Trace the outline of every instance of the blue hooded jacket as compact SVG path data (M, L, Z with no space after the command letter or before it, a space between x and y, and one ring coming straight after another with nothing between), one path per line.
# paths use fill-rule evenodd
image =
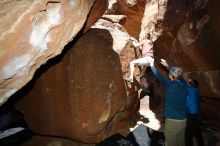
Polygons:
M188 88L188 94L186 100L187 113L194 114L199 114L199 88L195 87L191 85L189 85Z
M159 73L157 69L153 66L151 66L151 68L154 74L159 80L161 84L165 87L165 112L164 114L165 118L175 119L178 120L182 120L186 118L186 105L187 87L187 82L186 84L185 80L175 80L173 81L168 78L165 77Z

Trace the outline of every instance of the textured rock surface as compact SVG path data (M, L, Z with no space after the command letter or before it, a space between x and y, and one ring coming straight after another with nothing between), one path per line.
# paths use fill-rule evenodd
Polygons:
M138 39L141 28L141 20L143 16L144 12L145 5L145 1L140 0L136 1L131 1L117 0L117 3L113 4L113 5L109 11L108 9L107 14L121 15L125 15L126 17L126 19L120 23L127 29L127 30L129 33L130 34L136 38Z
M123 120L119 122L117 121L126 117L126 112L131 112L131 108L123 113L117 114L125 105L128 106L135 102L133 97L137 97L138 82L131 84L126 84L127 100L126 98L122 75L129 73L128 66L130 61L141 56L138 51L134 49L128 41L128 35L118 23L124 26L133 37L142 39L146 32L150 32L153 37L155 57L155 62L160 70L159 59L162 58L166 59L170 65L180 65L183 69L185 78L191 77L197 79L200 83L202 102L202 110L204 114L212 123L220 127L219 123L220 115L217 109L219 109L220 89L220 62L219 58L220 34L219 8L220 2L216 0L178 0L174 1L162 0L118 0L107 13L99 23L104 25L103 28L108 29L113 37L113 43L107 52L103 46L106 42L101 41L101 36L108 40L110 34L97 32L97 34L100 38L98 42L95 37L95 33L78 46L79 50L74 47L68 53L64 59L55 66L48 69L39 79L36 83L34 89L28 95L21 105L32 128L39 133L67 137L88 142L95 142L112 133L123 124ZM76 1L79 6L86 9L85 11L75 7L75 1L50 2L44 1L41 3L29 1L1 1L1 13L0 62L1 71L0 74L0 91L2 99L1 104L13 93L29 81L36 69L49 58L59 53L63 47L79 30L82 26L86 18L88 12L93 2L91 1ZM117 88L121 88L121 91L112 91L112 88L107 88L107 84L117 79ZM114 93L115 97L122 95L118 102L113 98L108 98L107 92ZM116 73L114 66L119 69L118 53L120 56L122 72ZM50 14L52 12L55 19L49 21L48 17L44 17L44 13ZM80 45L88 45L88 49L94 49L93 52L84 51ZM10 11L8 5L18 5L17 9ZM88 27L96 20L92 18L86 22ZM123 30L123 35L117 37L118 32L116 28ZM120 44L114 43L114 37L122 42ZM93 8L103 12L105 8L94 7ZM94 48L94 44L101 44L96 51ZM105 1L97 1L98 4L104 5ZM158 91L158 96L161 96L162 88ZM139 72L137 68L135 73L136 79ZM107 98L111 100L111 104L106 103ZM35 31L39 28L46 28L41 31ZM110 48L114 48L116 52L110 51ZM27 9L30 5L33 11ZM80 14L76 16L69 15L69 14ZM118 57L111 57L112 53ZM97 41L89 44L88 41ZM97 71L91 67L96 66ZM65 19L66 16L73 19ZM107 90L96 91L105 88ZM39 123L45 127L39 127ZM82 134L77 136L75 132ZM101 50L106 53L97 52ZM84 57L80 55L87 53ZM156 90L159 85L157 81ZM78 20L83 20L80 24ZM95 100L91 101L92 96ZM101 14L95 16L97 18ZM122 51L122 47L126 45ZM95 15L96 11L92 12ZM111 54L109 58L108 53Z
M100 19L105 12L108 7L108 1L106 0L96 0L93 6L87 19L86 22L85 27L84 25L85 29L82 31L86 32L89 28L90 29L91 26Z
M4 0L0 2L0 41L0 105L4 103L9 97L27 83L32 77L34 73L39 67L41 64L45 63L48 59L53 57L60 53L65 45L77 34L82 27L93 4L94 0L86 1L88 0L66 0L58 1L40 0L36 1L26 0Z
M219 48L220 44L219 37L220 39L220 28L218 27L220 23L218 14L216 15L219 11L218 7L220 3L219 1L183 1L179 0L179 1L167 3L167 10L164 16L163 25L163 32L161 36L155 41L154 47L156 58L156 60L159 64L159 59L162 58L166 59L171 65L178 65L182 67L184 74L184 78L194 78L198 80L200 84L201 93L202 99L202 105L205 116L210 120L214 121L220 117L219 113L214 112L213 108L218 110L218 106L215 103L219 101L220 93L220 62L219 58L220 56L220 52ZM208 103L211 108L206 108ZM216 121L215 123L220 123ZM220 126L219 124L216 125Z
M219 19L211 11L217 11L214 6L219 4L213 1L206 4L204 9L196 5L196 3L177 3L169 3L167 7L170 8L166 12L163 25L167 28L155 43L154 48L156 52L157 59L164 58L168 60L171 65L178 65L182 67L186 77L193 77L199 80L201 85L201 89L207 89L205 90L201 90L201 95L203 96L220 97L220 88L219 71L220 67L219 60L219 50L215 47L219 46L219 42L215 40L219 38L218 30L215 25L218 25L218 20L214 25L212 21ZM216 33L207 33L207 31L211 31L212 30ZM175 19L177 21L172 21L171 19ZM177 13L173 13L174 10ZM210 41L208 45L206 44Z
M25 142L22 144L20 145L23 146L95 146L95 144L84 144L75 142L68 139L53 137L45 137L39 136L35 136L29 141Z
M122 76L121 66L119 56L112 48L113 42L111 35L107 30L96 29L92 29L79 39L79 41L66 53L61 61L51 67L37 79L34 87L27 96L20 101L20 109L24 112L25 118L31 128L34 131L41 134L65 137L89 143L97 142L118 130L119 127L123 127L124 118L126 118L126 112L125 114L121 111L126 109L127 102L126 93Z
M107 14L112 15L124 15L125 17L122 21L118 22L125 27L131 36L142 39L145 35L148 32L152 34L153 40L155 40L162 30L162 22L165 12L166 12L167 0L152 0L148 1L144 0L118 0L117 3L112 4L112 6L107 10Z
M115 16L114 18L108 18L108 20L103 20L108 16L104 15L104 19L101 19L96 23L92 26L92 28L96 28L108 30L110 33L113 39L113 47L112 45L114 51L116 52L120 55L122 50L130 40L130 36L124 27L117 23L121 19L120 15L119 17ZM116 19L116 22L114 22L114 19ZM107 21L110 19L111 19L111 21Z
M113 39L113 49L117 52L120 57L121 66L123 75L123 77L131 75L130 74L130 61L141 57L141 54L139 49L135 49L130 39L130 36L124 27L119 24L121 20L123 20L125 16L123 15L115 15L111 14L113 15L103 15L102 19L101 19L93 26L94 28L105 29L109 31L110 32ZM139 100L138 97L138 89L140 89L140 84L138 83L139 79L140 70L136 69L134 73L135 79L135 83L131 84L125 81L125 85L127 94L127 112L130 118L133 114L134 115L135 110L137 113Z
M184 78L194 78L198 80L200 84L202 100L202 107L208 107L209 104L211 108L203 108L206 117L214 121L220 117L216 110L212 110L218 108L214 102L218 102L220 95L220 59L219 61L220 53L220 30L219 26L220 20L218 15L219 11L218 6L220 6L220 2L216 1L202 0L194 1L180 0L174 1L162 0L140 1L142 0L132 1L119 1L113 6L114 10L108 10L109 14L113 13L126 15L125 20L120 22L132 36L138 38L137 34L140 32L139 39L143 38L143 37L146 32L150 32L153 37L156 62L159 66L160 59L163 58L167 60L171 65L176 65L181 66L184 72ZM208 112L215 113L209 116ZM219 126L218 122L213 122Z

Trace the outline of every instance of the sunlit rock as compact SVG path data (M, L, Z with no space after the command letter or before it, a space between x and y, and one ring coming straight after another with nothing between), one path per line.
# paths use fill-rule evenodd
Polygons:
M116 18L117 16L117 14L114 18L114 16L110 18L110 17L104 15L103 18L105 18L103 19L101 19L93 26L91 27L94 28L105 29L109 31L113 39L113 49L119 54L120 54L122 50L130 40L130 36L127 32L124 27L117 23L114 23L115 20L116 22L119 21L120 21L121 16L120 15L118 19ZM113 22L106 20L104 20L106 18L106 17L111 20L112 20Z
M25 119L31 129L35 132L40 134L68 138L86 143L95 143L100 141L118 131L118 129L123 128L124 123L126 122L127 114L126 112L127 104L126 92L122 75L121 65L119 55L112 49L113 43L112 37L108 30L98 29L91 29L83 36L76 43L72 48L63 54L64 56L53 63L53 66L49 66L49 70L41 68L44 71L32 86L33 89L24 97L19 102L17 106L24 113Z
M95 0L85 1L87 0L69 0L58 1L40 0L36 1L24 0L13 0L15 1L5 0L0 2L0 51L0 105L4 103L9 97L26 84L33 76L36 70L49 59L61 53L64 46L79 32L87 18L87 16Z

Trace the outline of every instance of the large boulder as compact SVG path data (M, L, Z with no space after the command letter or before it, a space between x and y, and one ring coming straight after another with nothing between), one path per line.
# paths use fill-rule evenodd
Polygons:
M0 2L0 24L1 22L0 31L0 81L0 105L2 105L8 98L22 87L29 81L30 81L37 69L48 60L61 53L61 52L66 44L71 41L82 28L86 20L92 6L99 9L93 10L92 8L91 13L96 14L96 16L90 16L84 29L87 30L104 12L107 3L101 0L97 0L94 6L93 6L94 0L61 0L63 1L55 0L56 1L44 0L33 1L27 0L4 0Z
M57 137L53 137L39 136L36 136L32 137L32 139L21 144L20 146L95 146L95 144L88 144L78 143L69 139L61 138Z
M76 43L70 50L68 50L60 61L52 66L38 78L32 90L19 102L18 107L24 113L25 119L30 127L33 131L40 134L64 137L88 143L95 143L114 133L123 126L126 116L126 114L121 111L126 110L127 100L126 92L122 76L121 64L120 62L119 55L112 49L113 43L112 37L107 30L97 29L91 29L83 36Z
M125 15L126 17L126 19L120 22L127 30L129 34L136 38L138 38L141 31L141 22L144 12L145 5L146 1L138 0L139 1L133 0L130 1L126 0L117 0L117 3L113 4L113 8L112 6L110 11L109 9L107 12L107 14L121 15Z

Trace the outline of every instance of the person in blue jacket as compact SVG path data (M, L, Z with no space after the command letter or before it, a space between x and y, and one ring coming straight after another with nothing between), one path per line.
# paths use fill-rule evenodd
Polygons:
M182 79L181 73L181 69L178 67L172 67L169 71L169 75L168 77L162 76L154 66L154 61L153 57L150 61L150 65L153 73L159 80L165 89L165 107L164 111L165 123L164 131L165 139L165 146L185 146L185 139L186 117L186 106L187 86L186 81Z
M199 99L199 85L197 80L192 79L188 79L187 81L188 87L188 94L186 99L187 115L187 124L185 134L186 142L186 146L193 146L193 137L195 137L197 142L197 145L200 146L204 146L204 141L201 133L200 126L200 116Z

